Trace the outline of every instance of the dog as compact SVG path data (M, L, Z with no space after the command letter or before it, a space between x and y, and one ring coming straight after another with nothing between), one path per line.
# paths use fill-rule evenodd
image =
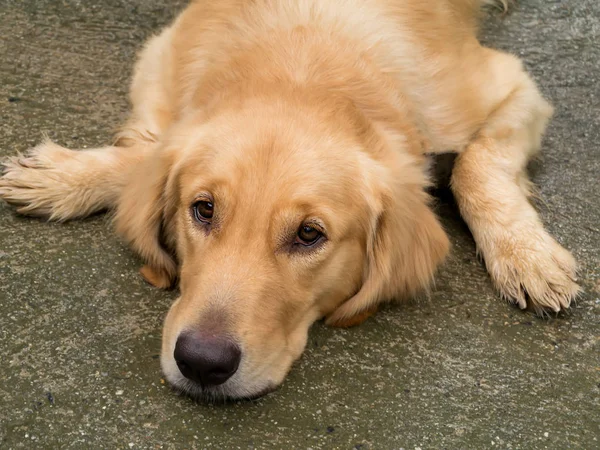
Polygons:
M178 283L180 294L165 318L160 366L173 387L201 399L255 398L278 387L306 345L309 326L323 317L332 326L347 327L362 323L384 301L408 298L427 290L449 249L449 240L431 208L427 155L451 151L457 154L450 186L495 287L503 298L542 314L567 309L578 292L575 259L546 232L529 199L533 188L525 173L528 161L537 154L552 109L516 57L482 46L476 37L482 8L492 2L505 9L506 1L460 0L195 0L168 27L148 41L139 55L130 90L132 113L111 146L77 152L46 141L26 154L6 159L0 183L0 196L20 213L61 221L84 217L100 210L113 210L116 230L145 261L140 273L151 284L165 289Z

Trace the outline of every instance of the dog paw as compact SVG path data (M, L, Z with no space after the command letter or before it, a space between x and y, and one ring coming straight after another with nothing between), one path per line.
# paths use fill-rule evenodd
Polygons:
M69 181L68 166L72 164L74 152L50 142L46 142L30 150L27 154L10 157L1 164L0 185L0 198L12 205L16 206L18 212L26 215L47 217L56 220L63 220L69 218L70 213L77 202L73 197L74 192Z
M580 291L576 277L577 265L572 255L555 241L545 230L535 232L528 232L512 235L496 243L490 253L484 256L487 268L495 286L504 298L515 303L522 309L530 308L539 315L544 315L550 311L557 312L567 309Z

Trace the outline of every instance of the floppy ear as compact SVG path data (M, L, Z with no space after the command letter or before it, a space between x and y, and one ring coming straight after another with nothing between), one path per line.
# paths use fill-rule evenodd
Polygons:
M409 297L428 287L432 280L435 270L445 257L449 248L449 241L437 218L429 207L430 197L424 190L427 182L423 173L414 173L417 167L403 167L401 173L392 170L387 182L384 177L380 178L374 192L375 197L369 202L373 207L372 216L367 243L365 278L360 291L331 313L326 320L327 325L344 327L359 324L375 312L379 303L386 300ZM413 171L413 181L407 181Z
M167 288L173 286L177 273L177 265L174 258L173 226L172 222L175 210L173 195L167 187L167 181L175 160L175 151L168 148L157 147L133 171L127 185L123 189L114 219L116 230L142 258L146 264L140 271L145 280L156 287Z

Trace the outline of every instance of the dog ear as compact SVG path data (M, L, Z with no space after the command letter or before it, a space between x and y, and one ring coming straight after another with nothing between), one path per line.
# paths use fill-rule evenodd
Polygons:
M157 147L134 169L127 184L123 189L114 219L116 230L142 258L146 264L140 271L145 280L156 287L167 288L173 286L177 273L177 265L174 258L173 226L172 222L175 211L175 201L173 188L168 188L167 184L175 159L176 152L172 149Z
M360 323L376 311L378 303L388 300L413 296L430 285L436 269L448 253L449 243L447 236L429 205L430 197L425 191L427 180L424 174L413 164L387 171L387 176L375 175L377 184L368 202L372 208L367 242L365 276L362 286L358 292L329 315L326 321L328 325L343 327Z

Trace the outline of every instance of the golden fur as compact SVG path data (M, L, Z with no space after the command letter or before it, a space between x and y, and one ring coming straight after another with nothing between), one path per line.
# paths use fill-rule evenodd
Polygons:
M18 206L18 212L63 220L84 216L101 209L114 209L116 229L145 261L142 275L152 284L166 288L179 279L180 295L165 320L161 366L170 383L191 393L241 397L254 396L279 384L304 349L310 324L324 316L330 325L349 326L365 320L383 300L407 298L428 287L436 269L448 252L449 240L429 206L426 154L451 150L459 153L452 177L452 188L498 292L523 308L556 311L567 308L578 291L573 258L544 229L528 198L527 161L536 153L552 110L514 56L481 46L476 37L479 11L483 3L507 4L474 0L341 0L337 2L277 0L194 1L171 25L149 41L139 56L131 88L132 114L112 147L75 152L46 141L26 156L8 159L0 185L0 197ZM239 371L216 391L205 390L182 377L172 353L180 331L202 327L236 337L244 352ZM308 220L318 223L326 237L320 245L298 251L292 242L300 225ZM189 210L194 201L209 196L216 207L210 229L196 222Z

